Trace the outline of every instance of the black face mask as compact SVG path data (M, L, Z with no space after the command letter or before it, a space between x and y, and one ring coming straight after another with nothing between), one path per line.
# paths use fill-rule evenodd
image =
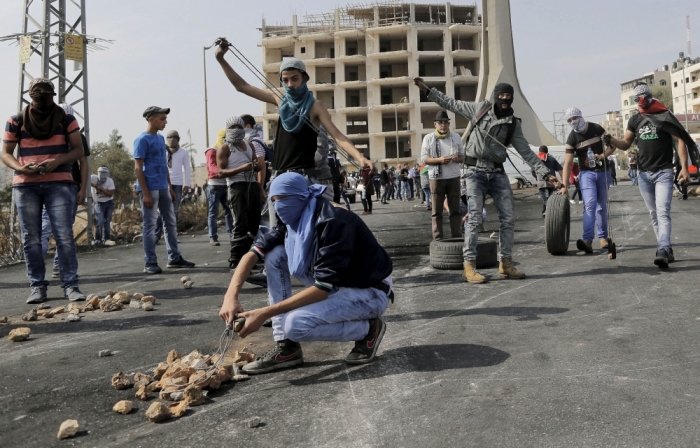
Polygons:
M500 83L494 87L494 93L495 113L499 118L511 115L513 114L513 110L511 106L513 102L514 89L510 84L504 83ZM503 93L507 93L511 95L511 99L502 99L497 96ZM503 105L507 105L507 108L503 108Z
M33 106L37 108L38 110L43 111L50 109L54 102L53 99L53 94L49 93L33 91L28 94L32 100Z

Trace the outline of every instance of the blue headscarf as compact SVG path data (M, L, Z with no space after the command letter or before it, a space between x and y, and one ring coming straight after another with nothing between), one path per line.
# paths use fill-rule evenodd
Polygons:
M279 114L282 125L287 132L294 133L298 133L302 128L305 122L305 118L309 117L312 105L315 101L313 93L308 90L307 83L303 82L299 87L294 89L284 85L286 93L282 98L279 110Z
M286 173L275 178L270 187L269 197L281 196L273 204L275 211L287 228L287 236L285 242L285 248L288 258L288 266L292 276L301 277L307 272L312 259L311 252L313 246L315 226L315 213L317 198L323 194L327 187L322 185L309 185L304 177L296 173Z

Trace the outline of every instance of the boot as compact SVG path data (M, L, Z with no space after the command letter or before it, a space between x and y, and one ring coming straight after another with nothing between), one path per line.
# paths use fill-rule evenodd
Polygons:
M476 267L476 261L474 260L464 262L464 268L463 277L467 282L477 284L485 283L486 279L484 276L477 272Z
M609 245L609 243L607 238L603 238L605 239L600 239L600 248L603 249L607 249Z
M505 257L500 260L499 269L499 273L501 277L513 279L523 279L526 277L525 274L519 271L513 266L511 257Z

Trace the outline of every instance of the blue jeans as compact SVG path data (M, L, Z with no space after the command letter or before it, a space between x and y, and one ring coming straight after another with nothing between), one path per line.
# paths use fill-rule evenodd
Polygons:
M628 175L631 181L632 185L638 185L638 172L636 168L629 168L628 171Z
M608 188L610 180L610 172L582 171L579 176L581 192L584 204L583 227L582 239L592 243L594 236L594 226L597 227L598 239L604 239L608 237L608 213L607 208Z
M208 185L206 189L206 194L208 202L208 227L209 239L218 238L217 221L219 208L219 204L223 206L227 232L230 240L233 230L233 221L232 214L227 202L227 195L228 189L226 185Z
M369 320L381 316L386 309L389 299L383 291L373 288L350 288L340 287L333 291L325 300L302 307L272 318L274 341L280 341L287 339L297 342L324 341L342 342L357 341L363 339L369 331ZM270 306L292 297L291 282L287 256L284 245L279 245L265 256ZM314 284L314 279L308 275L298 279L304 286L308 287Z
M431 192L430 187L424 187L423 189L426 205L429 208L431 208Z
M671 242L670 237L672 228L671 217L671 206L673 190L673 182L674 176L673 169L666 169L661 171L653 172L639 171L639 188L651 218L653 228L657 239L658 249L667 249L671 248Z
M183 185L172 185L173 190L175 194L176 198L173 204L174 211L176 223L177 223L179 208L182 198ZM162 215L159 214L157 219L156 228L156 238L159 239L162 237L164 229Z
M45 258L48 250L48 245L51 234L51 223L45 206L42 211L42 222L41 237L42 257ZM53 268L59 268L59 260L58 251L56 251L53 262ZM75 206L72 216L71 230L74 224L78 205L76 199ZM79 190L78 185L73 185L72 190L76 196Z
M105 241L111 239L111 221L114 208L114 201L112 200L102 202L95 202L94 207L95 216L97 223L95 234L95 241Z
M408 199L412 198L411 190L410 185L408 181L401 181L401 187L403 199Z
M36 185L15 187L15 193L14 202L17 209L21 229L27 274L29 278L31 287L46 287L49 282L45 280L45 271L44 254L42 250L42 210L45 206L49 219L52 232L56 241L56 248L59 259L60 273L63 288L78 286L78 279L77 275L78 263L72 225L75 218L76 195L74 186L67 183L51 182Z
M463 253L465 261L474 261L477 257L478 234L483 224L483 218L482 211L484 207L484 198L488 194L492 197L498 212L500 224L499 237L499 259L512 257L512 250L514 242L514 231L515 219L513 195L508 176L500 173L479 171L470 169L466 173L466 181L469 211L466 229Z
M178 247L175 214L174 216L173 202L169 191L167 190L150 190L153 201L153 208L148 208L143 205L143 193L139 191L139 195L143 217L143 246L145 254L144 259L147 265L157 265L158 260L157 255L155 250L156 246L156 224L159 211L164 220L165 239L168 257L168 261L177 261L181 256Z

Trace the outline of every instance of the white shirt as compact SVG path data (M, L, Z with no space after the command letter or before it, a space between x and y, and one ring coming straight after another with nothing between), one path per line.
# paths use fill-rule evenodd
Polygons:
M191 168L189 154L184 148L181 147L172 154L172 165L169 170L171 185L180 185L189 187L190 185ZM185 172L184 179L184 184L183 181L183 167Z
M93 202L106 202L114 199L113 197L109 197L98 191L93 187L91 187L91 191L93 199ZM113 180L108 177L104 184L101 185L102 188L106 190L115 190L115 185ZM90 180L91 184L98 184L98 175L91 175Z
M425 163L425 158L436 158L436 141L440 148L440 157L449 156L456 154L463 155L462 143L461 138L456 132L450 132L450 136L443 139L437 139L433 131L424 137L421 149L421 163ZM441 176L437 178L435 165L430 165L429 174L429 179L451 179L460 177L460 163L450 162L452 163L441 165Z
M242 141L246 146L246 151L244 152L234 146L229 145L230 153L228 160L227 169L234 169L251 162L254 154L251 144L244 140ZM246 171L226 178L227 186L237 182L257 182L257 173L249 171Z

